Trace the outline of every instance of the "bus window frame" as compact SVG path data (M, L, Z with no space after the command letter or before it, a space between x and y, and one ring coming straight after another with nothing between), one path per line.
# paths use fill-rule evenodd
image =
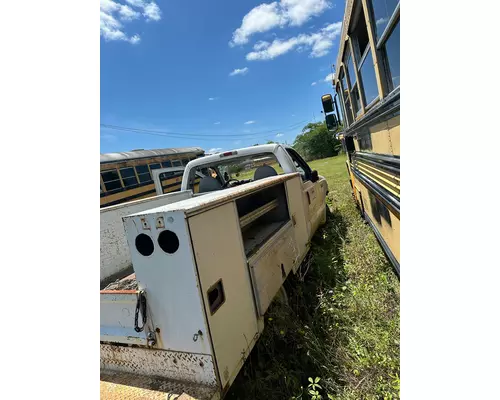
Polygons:
M172 165L172 167L181 167L182 165L182 163L180 159L173 159L172 161L171 159ZM177 163L176 162L180 164L176 165L173 163Z
M135 168L138 179L139 185L143 186L144 185L150 184L153 182L152 175L151 171L148 164L141 164L139 165L135 165L134 169ZM146 167L146 168L148 172L139 173L137 169L139 167ZM149 174L149 180L143 181L141 180L141 176L145 175L148 174Z
M383 32L377 40L376 28L371 21L375 21L375 14L373 6L373 1L363 0L365 12L365 17L367 20L367 26L371 45L372 43L372 53L374 60L374 64L377 66L376 71L381 82L381 89L379 86L379 93L382 88L382 98L386 97L394 91L401 85L393 86L392 79L388 63L388 59L385 49L385 44L390 37L394 29L400 21L400 0L397 4Z
M124 184L121 178L121 176L119 172L119 169L115 167L110 169L100 171L100 177L105 189L104 193L115 192L122 190L123 190L124 186ZM110 181L104 181L102 174L109 172L113 172L113 171L117 174L118 178L119 179L114 179ZM121 186L119 188L109 189L107 188L106 183L107 182L116 182L114 181L119 181Z
M361 68L362 70L367 57L370 52L372 56L372 62L374 58L370 42L369 43L360 59L358 72L362 80ZM365 105L365 113L380 101L380 89L378 88L378 93L377 97L370 102L371 103L366 104L366 96L364 88L364 84L362 83L363 88L362 93L362 100ZM377 71L374 64L371 65L374 70L375 74L375 79L377 82ZM378 81L376 86L378 87Z
M138 178L137 173L134 166L126 166L118 168L119 173L123 183L123 186L125 189L129 189L137 187L140 183ZM125 179L129 179L133 177L123 177L122 174L122 170L124 169L132 169L136 182L135 184L127 185L125 183Z

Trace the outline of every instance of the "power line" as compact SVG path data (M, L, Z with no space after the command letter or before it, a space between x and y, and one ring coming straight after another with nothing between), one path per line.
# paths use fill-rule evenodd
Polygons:
M303 120L284 128L245 134L197 134L189 133L171 132L138 128L125 127L107 124L100 124L101 127L114 130L134 133L176 138L189 138L203 140L212 140L215 138L226 138L232 140L240 138L250 139L256 137L262 137L272 133L286 132L295 129L307 121L308 120Z

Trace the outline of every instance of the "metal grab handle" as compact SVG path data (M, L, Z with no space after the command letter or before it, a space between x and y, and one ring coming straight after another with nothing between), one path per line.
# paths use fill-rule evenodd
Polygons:
M134 328L136 332L142 332L147 321L147 304L146 300L145 293L142 289L138 294L135 312L135 326ZM140 328L138 323L139 315L139 311L141 312L142 318L142 325Z

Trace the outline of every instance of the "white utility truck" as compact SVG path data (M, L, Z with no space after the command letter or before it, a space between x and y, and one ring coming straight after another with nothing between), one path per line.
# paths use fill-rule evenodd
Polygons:
M230 151L193 160L186 165L182 178L181 191L101 209L101 258L100 333L101 399L164 399L169 398L222 399L227 392L264 328L264 314L291 271L296 272L307 253L310 239L319 226L326 221L326 195L328 191L326 180L313 171L294 149L278 144L268 144ZM155 174L158 193L162 193L160 174L169 174L167 170Z

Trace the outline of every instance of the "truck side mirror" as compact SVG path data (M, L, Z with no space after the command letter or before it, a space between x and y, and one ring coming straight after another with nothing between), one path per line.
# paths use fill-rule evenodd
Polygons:
M313 182L313 183L319 180L318 172L317 170L313 170L311 173L311 182Z

